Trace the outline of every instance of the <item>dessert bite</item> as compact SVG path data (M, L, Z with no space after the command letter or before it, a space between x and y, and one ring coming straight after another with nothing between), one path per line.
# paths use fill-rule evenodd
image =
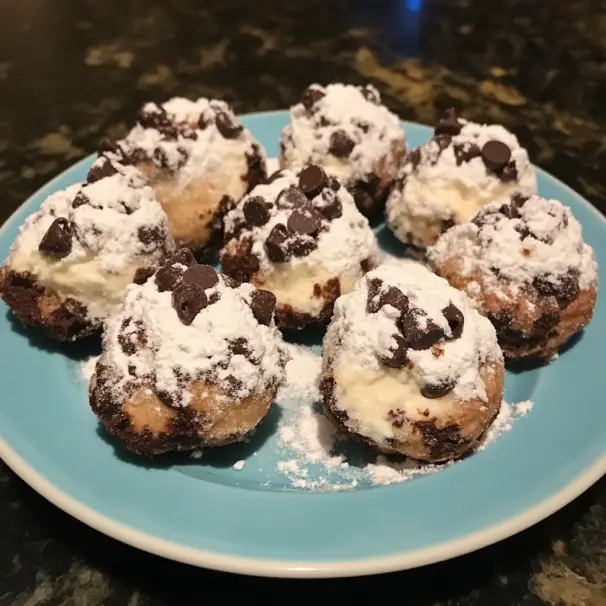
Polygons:
M201 98L195 101L182 98L174 98L161 105L147 102L139 112L137 124L123 140L116 143L106 142L103 149L122 161L133 164L144 173L168 216L172 234L179 245L210 254L220 247L222 216L226 210L256 185L266 178L265 154L261 147L239 121L228 104L219 100Z
M176 249L169 231L167 218L150 187L146 186L143 177L134 167L122 165L102 155L90 169L86 183L53 194L25 221L5 263L0 270L0 294L17 318L27 325L39 325L53 338L62 341L76 341L101 329L103 322L118 308L128 284L134 280L143 281L157 268L163 258Z
M452 226L471 220L484 204L508 198L515 193L532 194L537 192L536 176L525 149L521 147L516 137L500 125L477 124L458 117L454 110L448 110L436 126L430 141L409 153L401 172L387 200L385 216L387 225L398 239L405 243L421 247L431 246L442 233Z
M241 441L265 416L283 379L286 359L281 336L272 319L276 297L247 283L240 285L206 265L198 265L189 249L181 249L143 285L132 285L127 290L121 310L108 324L103 341L103 350L90 384L90 405L108 432L123 442L128 450L143 455L156 455L168 452L223 445Z
M404 132L399 118L382 105L379 92L371 84L362 87L342 84L330 84L326 86L313 84L304 91L300 102L290 109L290 121L283 131L280 146L281 151L280 160L282 168L299 168L308 164L320 165L329 175L334 176L350 191L360 212L371 219L383 209L389 186L397 175L406 151Z
M226 243L221 253L222 270L238 281L249 281L259 287L273 292L277 299L276 322L280 328L297 329L309 324L326 322L330 318L334 301L342 294L350 291L361 276L377 264L378 250L376 241L367 219L359 213L350 194L336 179L327 176L321 166L311 165L298 172L285 169L274 174L266 184L259 185L225 216L225 231Z
M398 266L382 265L361 279L353 292L343 296L336 302L334 316L323 342L323 367L321 387L326 414L343 432L382 454L401 454L424 461L439 462L455 459L470 450L487 429L499 411L503 393L504 365L493 326L472 307L466 295L449 286L447 282L413 261Z
M581 226L567 207L555 200L547 200L536 195L530 196L515 195L507 203L495 203L485 206L471 222L454 227L443 235L427 253L428 260L434 271L448 280L451 285L467 293L479 310L493 322L504 355L511 359L530 357L549 359L570 337L591 322L597 294L597 267L592 248L583 242Z

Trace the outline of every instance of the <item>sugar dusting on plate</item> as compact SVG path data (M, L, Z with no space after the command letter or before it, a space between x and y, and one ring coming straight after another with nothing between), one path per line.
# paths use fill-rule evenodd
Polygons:
M418 476L437 472L457 463L429 464L402 457L393 458L354 453L351 460L346 451L348 443L322 413L318 403L320 395L317 387L321 368L321 357L306 348L290 344L291 360L287 366L287 379L278 396L277 403L283 412L278 431L278 440L282 455L277 465L277 470L286 476L294 488L321 491L333 491L350 490L362 484L377 486L403 482ZM515 420L527 414L532 407L532 402L528 401L512 404L503 401L499 414L477 447L475 452L483 450L491 443L511 428Z

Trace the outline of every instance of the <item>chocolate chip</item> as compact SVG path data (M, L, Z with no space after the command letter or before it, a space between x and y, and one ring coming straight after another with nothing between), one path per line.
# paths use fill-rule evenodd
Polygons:
M521 216L517 207L513 205L507 204L502 204L499 208L499 213L510 219L520 218Z
M81 206L88 204L90 204L90 199L81 191L77 193L72 202L72 208L75 209Z
M288 231L285 225L279 223L274 226L265 242L265 246L269 259L276 263L286 262L290 256L290 253L286 244L289 237Z
M229 346L230 352L234 355L241 355L245 357L249 357L252 353L250 349L250 345L245 338L238 338L231 342Z
M109 159L102 157L101 156L93 165L89 171L87 177L87 181L89 184L114 175L118 172L113 166Z
M345 158L349 157L355 146L355 142L351 139L345 131L341 130L337 130L331 134L329 148L329 153L339 158Z
M244 216L248 224L254 226L263 226L270 220L270 214L264 198L260 196L253 196L244 203L243 210Z
M281 191L276 201L276 203L278 208L291 208L308 204L308 200L304 193L299 188L292 186Z
M265 290L256 290L251 294L250 308L256 320L262 325L269 326L271 322L277 301L275 296L272 292Z
M354 187L349 190L359 211L365 216L371 215L375 205L373 197L369 193L363 189L359 187Z
M193 265L197 264L195 257L191 250L187 248L182 248L175 253L170 257L169 264L180 264L189 267Z
M440 222L440 233L442 234L452 228L455 224L454 220L451 218L447 219Z
M436 126L434 132L435 135L445 135L454 136L458 135L461 131L462 126L458 119L456 111L452 108L445 111L442 117Z
M530 199L529 196L524 195L520 193L517 193L512 196L511 201L511 205L517 208L519 208L523 207L526 202Z
M310 165L302 170L299 176L299 187L308 198L311 199L321 192L324 187L328 184L328 179L326 174L320 166L314 165Z
M233 139L238 137L243 130L243 125L238 122L236 118L229 114L224 112L218 112L215 119L215 123L222 136L227 139Z
M162 107L155 104L148 104L139 111L137 120L143 128L158 129L167 122L168 118L166 110Z
M501 170L497 172L497 175L500 180L504 182L512 182L517 181L518 177L517 169L515 162L511 161L512 162L507 163L505 167Z
M321 225L321 217L317 211L311 207L296 208L287 219L287 226L290 231L300 234L314 236L319 232Z
M182 281L194 284L205 290L214 287L218 282L218 276L215 270L211 267L207 265L193 265L184 272Z
M172 295L172 303L182 323L186 325L190 325L201 310L207 306L208 302L207 298L203 290L198 286L190 282L182 282L174 291Z
M478 146L472 143L457 144L458 143L453 146L453 150L455 157L456 162L458 166L471 161L473 159L481 156L481 152Z
M438 384L427 384L422 387L420 391L422 395L426 398L430 399L434 399L439 398L444 396L453 390L456 383L452 381L445 381Z
M535 237L535 234L528 228L526 224L522 223L518 224L514 226L515 231L519 233L520 235L520 240L523 240L522 241L528 237L532 236Z
M415 350L425 350L430 348L441 340L444 336L442 329L430 320L427 320L425 327L421 328L416 320L415 313L409 312L401 316L398 324L401 332L406 340L409 347Z
M374 86L368 84L363 86L360 90L365 99L370 102L376 104L380 104L381 100L380 95L378 91Z
M491 171L495 171L504 167L509 161L511 157L511 151L509 147L500 141L492 140L486 143L482 148L481 153L482 159L486 167Z
M325 94L322 90L317 87L308 87L303 93L301 98L301 102L308 111L312 109L315 104L323 98Z
M39 251L44 254L54 257L58 259L63 258L69 255L72 249L72 232L71 227L67 219L63 218L56 218L53 222L42 239L39 246Z
M325 204L317 209L329 221L333 220L342 216L342 204L339 198L332 189L328 189L322 192L322 200Z
M184 270L176 265L166 265L157 270L155 277L155 282L159 292L173 291L181 281L183 276Z
M409 301L407 296L403 294L400 290L394 287L389 287L387 291L380 294L378 303L380 308L387 305L392 306L402 314L406 313L409 308Z
M392 337L396 343L395 347L390 347L389 354L388 356L382 356L380 359L381 363L391 368L403 368L407 361L407 343L402 335L397 334Z
M329 176L329 186L332 190L336 192L337 191L341 188L341 186L339 182L336 178L331 176L330 178Z
M100 153L109 153L117 155L122 157L122 149L119 144L109 138L105 138L100 141L99 148Z
M450 304L442 310L442 313L448 322L451 332L451 339L458 339L462 335L464 324L464 317L461 311L453 304Z
M289 249L295 257L305 257L315 249L317 248L317 242L308 236L298 236L289 241Z

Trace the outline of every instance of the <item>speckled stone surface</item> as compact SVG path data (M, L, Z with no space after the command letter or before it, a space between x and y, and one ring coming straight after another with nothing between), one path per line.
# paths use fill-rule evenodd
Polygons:
M162 100L172 95L225 97L241 112L283 108L293 103L309 81L374 82L388 105L406 119L433 123L444 108L456 104L472 120L501 122L517 133L536 163L553 173L606 212L606 136L606 5L601 0L504 0L498 4L481 0L205 0L5 0L0 5L0 221L4 219L44 182L92 150L102 137L124 134L136 110L144 100ZM204 603L210 598L243 598L255 604L337 595L339 602L372 603L390 591L408 605L463 606L606 605L606 481L600 482L570 506L531 530L479 553L417 571L366 579L313 582L275 581L241 578L189 568L146 555L102 536L55 509L2 466L0 478L0 606L73 605L145 606Z

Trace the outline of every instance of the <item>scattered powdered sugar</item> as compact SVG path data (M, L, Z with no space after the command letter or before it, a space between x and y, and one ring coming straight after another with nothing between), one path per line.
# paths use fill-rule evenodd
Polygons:
M314 353L309 348L294 344L285 343L286 351L290 358L285 367L286 377L278 392L276 400L281 407L290 408L304 402L314 402L320 400L319 383L322 361L321 356Z
M327 195L330 194L330 201L337 195L342 207L342 214L330 220L322 216L321 229L315 240L315 247L306 256L292 256L288 262L290 266L305 265L323 270L331 276L351 276L356 278L361 274L360 263L368 259L374 261L378 256L378 249L375 237L366 218L359 213L351 195L345 188L341 187L335 192L327 187L308 202L315 208L321 211L327 203ZM241 229L237 237L226 244L225 252L236 246L237 242L246 239L252 239L252 251L259 260L261 273L272 274L275 265L268 256L265 243L272 230L279 224L286 226L293 209L277 203L278 198L285 189L298 186L298 173L288 170L283 170L279 177L269 183L258 185L233 209L225 217L225 232L229 233ZM254 197L260 197L272 205L269 220L262 226L247 224L243 210L246 201ZM295 238L306 241L312 236L296 234Z
M348 443L318 408L312 402L306 402L297 409L290 409L279 429L279 442L285 452L284 458L277 463L277 470L288 478L293 487L315 491L335 491L350 490L362 485L378 486L404 482L419 476L436 473L456 464L456 460L442 464L430 464L402 457L375 456L369 451L364 452L361 459L359 451L355 455L355 464L350 463L348 455L342 452ZM511 428L515 421L529 412L533 404L527 401L512 405L504 401L498 415L489 429L481 439L473 452L480 452Z
M95 372L96 365L98 360L99 360L100 356L91 356L80 363L80 374L82 379L87 385Z
M233 469L235 469L237 471L241 471L244 467L245 466L245 462L244 460L240 460L235 463L234 462Z
M267 173L268 175L272 175L272 174L280 169L280 163L279 158L273 157L266 159L266 165Z
M244 129L228 104L220 100L200 98L195 101L178 97L168 101L161 106L151 103L146 104L140 113L148 118L145 126L140 123L135 126L120 145L127 154L134 155L133 151L137 150L144 153L147 158L176 173L178 182L184 185L206 174L217 172L229 175L236 163L237 171L241 170L241 165L245 166L246 154L252 152L255 142L248 130ZM168 128L164 123L166 117L169 123ZM217 126L219 120L222 127ZM260 147L256 151L262 153Z
M289 125L282 132L283 158L288 166L299 167L309 163L320 164L331 174L342 179L345 185L356 180L366 178L375 172L379 163L391 154L394 147L399 145L404 148L404 132L398 117L381 104L380 93L372 86L360 87L336 83L325 87L314 83L308 89L316 100L310 110L300 103L291 108ZM353 147L347 158L343 159L331 154L331 139L337 133L343 133Z
M283 341L273 322L268 326L258 323L250 307L251 298L256 289L249 283L231 289L220 274L217 283L205 291L209 304L197 314L190 325L183 324L172 305L172 291L158 291L155 278L142 285L131 285L127 290L122 310L108 323L104 338L102 362L114 372L118 381L115 389L120 390L126 382L155 379L156 392L167 394L176 406L187 405L185 384L189 381L204 377L227 393L226 401L238 400L253 394L262 394L271 387L280 384L283 378Z
M578 277L580 289L587 289L597 282L597 268L592 248L583 242L581 225L574 217L569 208L555 200L548 200L533 194L529 199L514 198L508 206L494 203L483 208L472 223L456 226L444 234L428 252L428 258L434 266L440 266L452 259L456 260L459 274L468 277L480 275L485 288L499 293L501 297L516 296L537 278L557 285L561 279L573 275Z

